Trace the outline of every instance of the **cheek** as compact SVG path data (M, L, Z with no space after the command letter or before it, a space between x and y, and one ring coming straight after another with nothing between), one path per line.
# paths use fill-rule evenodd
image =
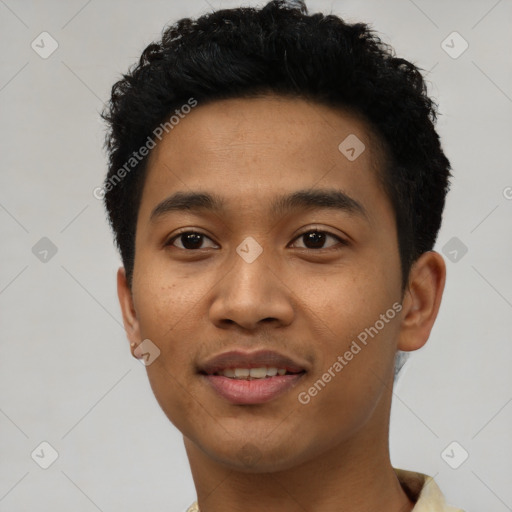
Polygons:
M347 266L324 278L321 282L313 280L308 284L303 280L304 286L302 290L294 290L297 296L303 297L306 313L309 309L312 313L311 317L318 329L322 330L325 334L324 338L331 339L348 340L358 335L364 328L374 324L381 314L385 313L399 297L399 277L390 270L388 263L384 263L377 258L372 258L370 254L361 253Z
M188 392L190 384L191 352L189 347L194 346L196 336L198 336L197 325L192 319L198 299L197 290L186 285L186 280L166 279L166 273L154 266L146 266L150 270L143 275L139 274L138 281L134 281L134 300L142 339L150 339L160 350L159 356L146 368L148 379L154 395L161 408L171 422L179 429L186 429L186 418L194 404L193 396Z
M191 317L197 298L193 288L170 278L156 266L148 265L144 274L138 274L133 286L134 298L134 304L140 328L141 339L150 339L160 349L160 357L155 363L155 367L160 365L165 366L165 371L175 375L190 365L190 355L187 349L191 344L183 342L184 340L190 342L194 335ZM152 374L154 369L152 364L148 368L148 375ZM168 375L166 385L174 387ZM161 377L165 380L165 375Z
M195 279L189 270L185 272L180 270L182 266L174 263L162 253L157 254L141 251L141 255L136 263L133 286L135 307L141 328L142 334L149 338L163 339L166 333L171 333L190 322L190 318L198 304L208 289L208 283L203 279Z
M310 409L310 418L330 418L325 425L325 435L329 433L332 423L345 424L345 432L355 428L369 418L387 385L392 371L399 328L397 308L399 309L397 286L382 269L378 260L367 259L360 267L354 266L349 271L334 275L323 283L321 293L311 294L308 303L312 311L311 319L315 329L317 347L322 348L316 351L317 360L314 373L296 393L307 392L311 402L303 407Z
M369 422L377 409L382 413L382 404L391 389L390 380L394 358L393 346L396 327L390 323L373 337L369 336L365 344L350 336L341 336L326 348L322 366L316 368L316 373L296 392L297 398L302 391L299 412L302 420L297 425L296 439L306 438L311 432L315 432L315 437L328 447L348 438ZM340 320L339 333L343 326Z

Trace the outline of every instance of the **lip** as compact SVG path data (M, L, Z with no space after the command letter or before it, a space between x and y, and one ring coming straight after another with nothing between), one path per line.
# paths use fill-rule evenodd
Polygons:
M284 375L251 380L237 379L214 375L201 375L221 397L234 404L259 404L268 402L276 398L295 386L305 373L301 373Z
M210 375L228 368L246 368L273 367L285 369L289 372L296 373L308 371L307 365L303 362L295 360L288 356L284 355L272 350L261 350L250 352L246 352L239 350L232 350L220 354L211 358L199 366L199 373Z
M211 358L199 366L200 377L205 380L218 395L233 404L259 404L268 402L277 398L296 385L301 378L307 373L309 366L306 362L300 361L275 351L266 349L249 352L238 350L227 351ZM236 379L214 374L228 368L257 368L266 366L282 369L292 373L286 375L247 380L243 379Z

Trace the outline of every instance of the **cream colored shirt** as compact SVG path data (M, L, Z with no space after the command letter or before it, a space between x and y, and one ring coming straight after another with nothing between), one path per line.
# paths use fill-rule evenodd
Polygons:
M401 485L405 492L415 504L412 512L465 512L461 509L447 505L444 497L440 489L432 477L424 474L400 469L394 468L396 474ZM201 512L196 501L187 510L187 512Z

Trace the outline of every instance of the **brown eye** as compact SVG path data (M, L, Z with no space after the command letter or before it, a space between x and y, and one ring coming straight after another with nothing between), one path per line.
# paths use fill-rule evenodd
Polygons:
M198 232L188 231L177 234L164 245L168 246L172 246L176 247L180 249L189 250L195 250L203 248L202 245L205 239L210 240L207 236ZM179 241L182 247L175 245L175 241Z
M315 230L310 230L310 231L303 233L296 238L296 240L302 240L305 249L330 249L336 247L336 244L332 245L328 247L323 247L329 237L330 238L336 240L340 244L347 245L345 241L339 237L325 231Z

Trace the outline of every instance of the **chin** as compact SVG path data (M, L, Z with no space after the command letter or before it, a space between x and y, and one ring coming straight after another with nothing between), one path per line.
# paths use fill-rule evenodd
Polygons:
M237 442L232 437L231 441L224 440L221 442L212 441L206 446L202 443L202 449L209 457L230 470L253 474L262 473L270 473L284 471L299 465L308 460L308 456L306 446L305 451L301 451L297 445L285 444L281 441L276 441L278 445L272 445L264 437L257 442L254 437L245 436ZM226 447L226 450L219 451L220 446ZM247 440L252 438L252 442Z

